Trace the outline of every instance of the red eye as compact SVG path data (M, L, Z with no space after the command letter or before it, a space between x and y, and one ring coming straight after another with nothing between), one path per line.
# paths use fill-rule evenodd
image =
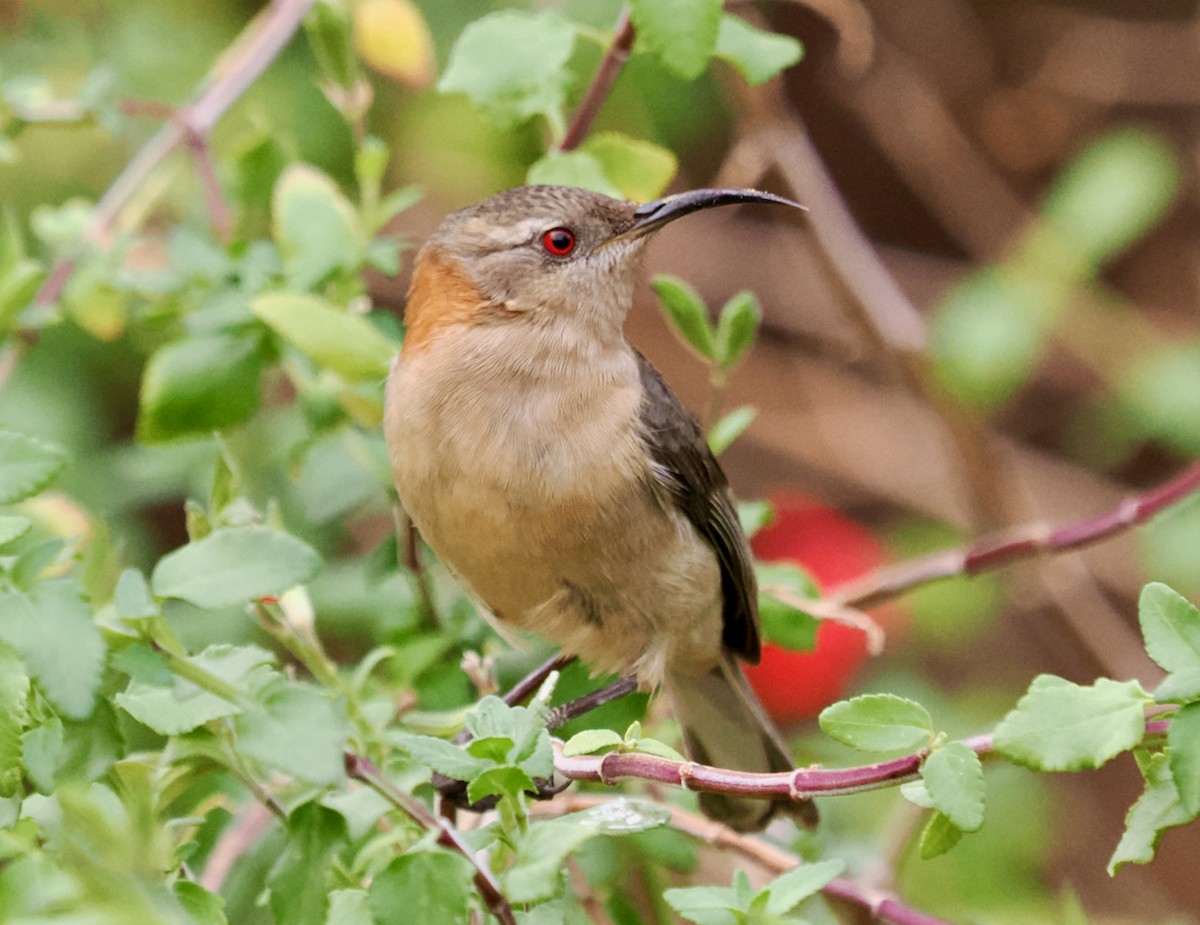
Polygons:
M576 239L573 233L567 228L559 227L547 231L542 237L542 243L546 252L554 256L562 257L570 254L576 246Z

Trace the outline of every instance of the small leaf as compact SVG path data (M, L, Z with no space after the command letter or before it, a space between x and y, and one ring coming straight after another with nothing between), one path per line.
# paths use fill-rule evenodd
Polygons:
M924 782L920 780L908 781L901 785L900 791L903 798L914 805L924 809L934 809L935 805Z
M714 333L708 318L706 306L695 291L686 282L673 276L661 274L654 277L652 285L675 332L685 343L691 346L702 359L711 360L715 357L715 346Z
M772 505L766 501L759 500L755 501L737 501L737 511L740 525L748 537L752 537L772 522L774 518L774 511Z
M227 925L227 920L224 913L225 903L221 896L209 891L195 881L180 879L175 881L171 888L177 900L187 915L192 925Z
M763 888L770 893L765 909L769 915L780 916L785 915L806 899L816 894L832 880L843 873L846 865L842 859L832 859L820 862L803 864L777 877Z
M315 784L340 784L344 778L343 752L350 729L341 711L316 688L280 680L260 693L261 703L235 717L234 724L241 752L273 768Z
M1174 703L1181 704L1188 703L1200 700L1200 669L1190 669L1169 674L1154 692L1155 701L1162 704Z
M350 25L343 9L331 0L317 0L305 22L305 27L307 38L323 74L343 90L351 90L358 77L356 63L350 39Z
M820 727L828 735L852 747L869 751L887 751L916 748L927 743L933 735L932 720L927 710L917 702L889 694L868 694L834 704L822 711L819 718Z
M531 185L542 184L570 186L586 189L617 198L621 195L619 189L609 180L601 164L592 154L582 150L566 152L552 150L531 165L527 173L526 182Z
M943 813L935 811L930 818L922 832L919 844L919 854L922 860L928 860L939 856L949 851L962 839L964 832L959 828Z
M756 565L759 589L758 604L763 639L792 650L809 651L815 646L819 620L789 601L818 597L818 590L808 574L798 565L783 562ZM780 599L785 591L788 599Z
M1200 813L1200 704L1189 704L1181 709L1171 718L1167 732L1169 765L1181 803L1189 814L1194 817Z
M1189 813L1182 803L1169 767L1167 754L1157 753L1146 756L1145 760L1140 762L1146 782L1144 791L1126 815L1124 832L1108 864L1108 873L1112 877L1124 863L1148 863L1153 860L1158 843L1166 829L1190 823L1195 814Z
M0 430L0 504L11 504L36 494L52 482L65 466L67 459L65 452L59 448L23 434Z
M283 256L285 273L290 289L306 290L314 287L335 271L353 272L360 262L365 243L356 213L334 182L326 174L308 164L294 163L285 169L276 184L272 199L273 235Z
M162 347L150 357L142 377L137 426L138 438L149 443L200 435L227 428L246 420L258 408L260 375L264 364L259 337L221 333L185 338Z
M754 407L748 405L737 408L728 413L712 424L708 431L707 440L710 449L714 455L718 456L736 440L754 420L757 413Z
M139 569L128 568L123 570L118 579L114 594L114 607L119 617L128 620L138 620L157 616L162 612L152 596L149 585L144 575Z
M982 765L975 751L963 743L951 742L936 749L927 756L921 767L922 779L933 805L957 827L965 832L975 832L983 825L985 796Z
M686 80L694 80L702 74L716 49L721 16L722 0L632 0L631 5L631 17L637 32L637 40L660 59L667 68Z
M563 113L565 90L568 79L567 67L575 42L575 27L556 11L533 12L503 11L487 15L469 24L454 45L438 88L444 93L463 92L503 128L511 128L538 115L545 117L555 138L565 129Z
M536 792L536 785L530 776L513 764L495 767L491 767L474 777L470 782L467 789L468 800L474 803L491 796L497 796L501 798L517 799L523 792Z
M738 17L723 13L720 22L716 45L716 56L726 61L739 71L751 86L758 86L799 61L803 54L803 45L790 36L760 30Z
M198 541L179 548L160 559L152 573L151 584L156 596L184 599L204 609L243 603L266 596L277 596L294 586L305 582L314 576L320 565L320 557L310 546L292 535L266 527L247 526L221 528Z
M731 371L739 364L753 343L762 317L762 311L757 299L751 292L743 291L730 298L723 308L719 317L715 337L715 356L718 363L724 370Z
M364 889L335 889L329 893L329 906L325 925L375 925L375 921L372 917L369 906L368 893Z
M437 923L441 925L468 925L473 873L470 863L460 855L442 851L410 850L391 861L384 870L373 878L368 893L368 903L375 925L411 925L415 923Z
M260 296L251 303L254 313L287 342L312 358L318 365L326 367L351 380L379 380L386 376L392 360L399 349L366 318L339 310L327 301L316 296L281 291Z
M565 757L571 757L594 753L603 750L607 751L623 743L622 737L612 729L593 729L583 731L571 737L563 746L562 753Z
M276 922L285 922L289 925L326 925L327 897L325 878L331 857L349 840L345 819L337 812L314 802L306 802L291 812L287 820L288 839L281 856L276 863L267 884L270 891L270 906Z
M0 646L0 798L8 799L22 793L22 764L23 758L22 733L28 719L27 702L30 689L29 679L24 665L16 652L6 646Z
M1028 691L995 730L993 742L996 750L1009 759L1037 770L1062 771L1099 767L1114 756L1137 745L1144 735L1144 708L1149 698L1135 681L1117 682L1102 678L1086 688L1054 676L1040 675L1032 683Z
M360 55L366 64L377 72L415 88L427 87L434 75L433 41L428 25L418 7L409 0L366 0L354 7L354 41Z
M633 750L638 752L664 758L675 761L686 761L685 757L677 751L666 744L654 738L639 737Z
M27 595L15 590L0 589L0 639L21 655L30 674L53 705L69 718L83 720L91 713L101 678L105 655L105 644L80 586L72 579L59 579L37 583Z
M677 159L671 151L650 142L633 138L617 132L602 132L593 135L580 147L601 166L604 175L617 190L619 196L636 201L648 201L661 195L677 171Z
M1200 611L1185 598L1166 585L1159 582L1151 582L1142 589L1139 599L1139 619L1148 654L1167 672L1200 671Z
M0 515L0 547L23 536L30 530L32 523L28 518L20 515Z
M398 746L406 751L417 761L430 767L433 771L456 780L468 781L489 768L490 762L474 757L461 748L447 741L430 736L411 734L399 734L396 740Z

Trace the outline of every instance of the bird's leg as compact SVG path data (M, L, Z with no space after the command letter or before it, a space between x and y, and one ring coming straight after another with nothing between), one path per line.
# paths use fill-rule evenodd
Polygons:
M637 676L629 675L598 689L552 709L546 723L548 729L556 729L572 719L603 705L618 699L636 690L638 685Z

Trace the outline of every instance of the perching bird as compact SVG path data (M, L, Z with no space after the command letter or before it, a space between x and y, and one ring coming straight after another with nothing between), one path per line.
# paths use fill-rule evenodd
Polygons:
M756 582L750 553L726 480L697 423L656 371L625 339L623 329L647 235L696 210L742 202L794 203L770 194L747 190L698 190L639 205L576 188L532 185L503 192L449 215L417 254L405 315L406 337L387 384L385 430L399 499L428 545L502 627L533 631L603 672L635 673L641 684L669 689L691 758L703 763L749 771L789 771L792 760L742 675L736 659L754 663L760 658ZM702 809L739 829L760 828L777 804L702 793ZM815 819L810 802L800 804L800 816Z

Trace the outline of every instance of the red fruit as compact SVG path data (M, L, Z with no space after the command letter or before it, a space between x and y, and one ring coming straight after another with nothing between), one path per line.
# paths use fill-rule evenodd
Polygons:
M782 726L818 715L823 708L841 698L849 681L867 657L867 641L863 631L826 619L818 627L815 649L806 653L794 651L764 642L760 664L745 667L748 680L771 717ZM757 557L766 562L791 561L803 567L822 589L830 588L874 569L884 562L883 550L868 531L839 512L798 494L779 494L771 499L775 507L775 520L754 537L751 544ZM886 608L872 614L885 628L894 612Z

